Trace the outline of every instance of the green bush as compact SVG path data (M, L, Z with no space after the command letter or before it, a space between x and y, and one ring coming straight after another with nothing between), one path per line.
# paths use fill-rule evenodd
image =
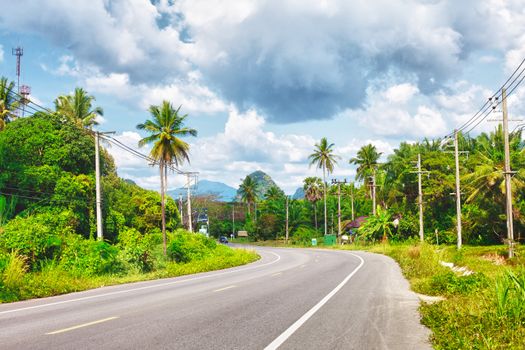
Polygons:
M153 236L148 234L144 235L134 228L128 228L119 233L118 240L119 255L122 260L141 271L149 271L153 268L152 250L155 244Z
M485 287L488 283L486 276L482 273L477 273L466 276L457 276L453 271L447 271L433 276L432 277L429 282L429 288L436 293L445 295L462 294L467 294Z
M294 244L311 245L311 242L312 238L315 238L317 234L315 230L305 226L301 226L293 233L292 237L292 241Z
M22 286L24 277L26 273L26 261L25 257L18 255L16 251L9 254L7 262L2 272L2 285L7 289L12 291L16 291Z
M118 253L118 249L103 241L96 241L83 239L81 235L71 234L66 238L65 245L60 261L60 266L75 275L94 276L98 274L113 273L122 271L122 267L117 257Z
M45 213L32 216L26 218L18 217L10 221L4 228L3 232L0 236L0 247L8 251L12 251L16 250L21 255L26 258L29 265L34 269L37 265L37 261L44 259L51 259L60 251L60 247L62 242L60 236L56 234L57 228L53 228L52 221L51 214Z
M216 242L212 239L208 238L201 234L194 234L181 230L177 230L168 246L167 251L168 256L170 259L179 263L186 263L195 260L199 260L211 255L217 246Z

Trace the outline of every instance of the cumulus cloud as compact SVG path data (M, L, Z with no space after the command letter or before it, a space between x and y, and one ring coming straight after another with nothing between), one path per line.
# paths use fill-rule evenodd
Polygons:
M457 74L472 53L482 50L507 52L507 66L512 67L523 54L525 23L521 1L432 1L410 0L395 2L384 0L369 2L290 0L275 2L260 0L235 1L231 0L192 0L168 1L92 0L35 2L22 0L0 16L0 26L38 34L62 47L66 46L82 66L94 66L98 71L90 82L104 90L104 84L119 84L129 88L144 87L143 92L152 91L147 100L155 100L157 96L175 96L194 106L203 98L213 111L233 103L241 112L254 108L264 113L270 122L283 123L329 118L349 109L358 109L365 106L370 81L387 74L412 75L418 92L431 96ZM61 62L57 73L75 75L79 71L68 56ZM197 83L185 91L183 83L195 81L191 74L202 74ZM192 101L193 94L201 97Z

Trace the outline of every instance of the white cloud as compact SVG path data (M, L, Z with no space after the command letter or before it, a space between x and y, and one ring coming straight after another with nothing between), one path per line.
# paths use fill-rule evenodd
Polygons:
M389 87L384 93L385 97L390 101L396 103L407 103L415 94L419 92L419 89L415 85L407 83L403 83Z

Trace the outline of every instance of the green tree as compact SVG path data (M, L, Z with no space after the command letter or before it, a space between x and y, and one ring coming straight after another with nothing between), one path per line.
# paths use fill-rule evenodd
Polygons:
M7 78L1 76L0 81L0 132L4 129L7 123L16 117L16 114L12 112L18 107L18 102L14 92L15 85L13 81L9 82Z
M356 174L356 180L362 180L365 185L370 182L370 180L366 181L369 177L374 176L378 168L378 161L382 153L378 152L375 146L371 144L369 144L362 147L357 153L356 157L350 159L349 162L351 164L357 165Z
M254 203L258 196L258 188L257 183L251 176L246 176L242 182L239 188L239 193L242 201L246 203L248 211L248 215L250 215L250 207L252 203Z
M100 107L93 107L92 105L95 100L95 96L90 96L83 88L76 88L72 95L63 95L58 97L54 102L57 113L64 116L72 123L76 125L80 128L84 128L91 129L93 126L98 124L96 118L103 115L103 109Z
M322 190L323 184L321 179L317 177L306 177L303 182L303 188L306 200L311 203L314 209L314 223L316 232L318 228L317 215L317 202L323 198Z
M175 110L169 101L163 101L161 106L156 106L152 105L149 110L152 119L147 120L143 123L137 125L137 129L147 131L150 135L144 138L139 141L139 147L153 143L153 145L150 155L159 165L161 184L161 201L163 242L164 254L166 254L166 233L165 202L167 179L167 169L174 164L177 166L185 161L189 161L189 144L179 138L182 136L197 136L197 130L184 126L187 115L179 115L181 105Z
M337 162L336 159L339 158L337 155L333 154L333 150L334 144L332 143L329 144L326 138L322 138L318 144L315 144L314 152L309 156L310 166L314 165L318 168L323 170L323 178L324 200L324 234L327 235L327 206L326 201L327 196L326 175L333 172L334 166Z
M381 235L383 241L386 241L389 235L392 235L392 230L393 224L392 220L391 215L388 210L382 209L379 205L377 208L376 215L368 217L364 224L360 227L358 231L360 235L367 239L378 239Z

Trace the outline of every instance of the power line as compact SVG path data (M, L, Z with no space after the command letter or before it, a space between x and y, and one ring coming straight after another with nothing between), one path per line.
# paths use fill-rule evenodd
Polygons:
M505 88L510 90L507 97L521 84L525 77L523 74L525 71L525 66L520 72L520 68L525 64L525 57L513 72L507 79L503 85L492 95L489 98L475 114L459 127L457 129L458 132L463 130L474 124L466 133L468 133L473 130L476 126L480 124L488 114L486 112L491 106L491 99L498 101L502 91ZM451 137L454 133L453 131L445 136L445 138ZM517 84L513 84L521 77Z

